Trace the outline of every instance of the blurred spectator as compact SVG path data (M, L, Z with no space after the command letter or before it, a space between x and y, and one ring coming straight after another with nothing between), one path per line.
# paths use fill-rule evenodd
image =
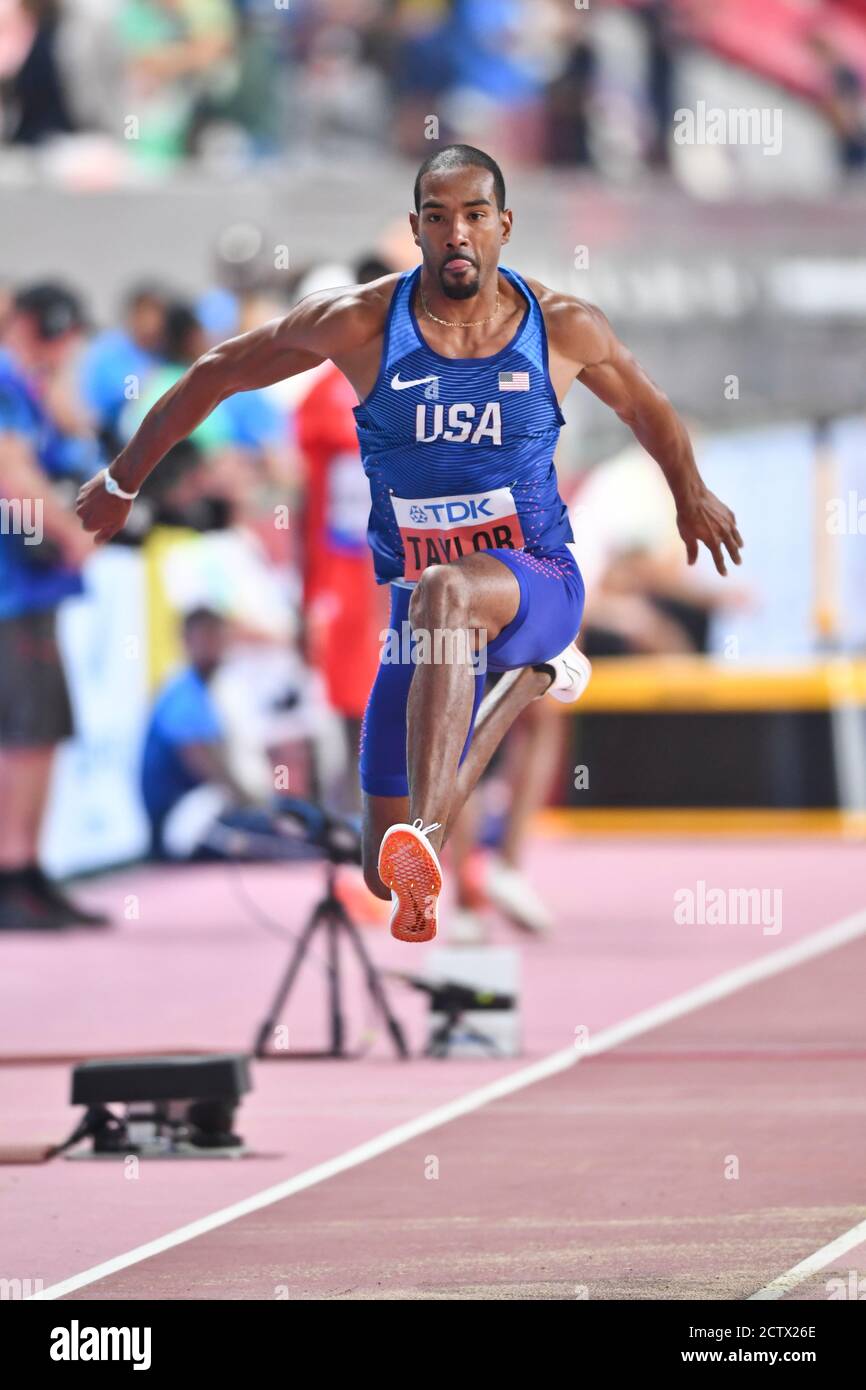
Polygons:
M195 148L204 148L213 129L218 129L229 151L240 154L242 162L251 157L265 157L278 151L285 138L287 124L290 71L283 41L291 6L281 7L272 0L233 0L236 16L236 38L230 82L216 84L203 94L194 112L188 142Z
M663 168L669 165L669 144L676 102L674 92L678 46L671 0L646 0L639 10L645 29L647 48L647 95L650 118L649 131L645 152L651 166Z
M346 830L341 837L349 860L359 858L358 828L337 824L310 805L287 795L259 796L252 794L233 768L230 744L230 730L211 689L227 654L230 632L225 620L213 610L200 607L189 612L182 623L186 665L165 683L154 704L145 738L141 774L141 790L151 829L151 853L156 859L225 859L246 861L295 859L317 851L309 847L328 843L334 830Z
M109 455L117 454L121 445L118 433L120 416L130 397L157 366L165 334L167 303L166 292L154 283L143 283L131 289L125 300L122 325L99 334L90 342L81 362L80 385L84 402L91 412Z
M9 285L0 283L0 341L4 337L8 329L14 309L14 289Z
M173 446L141 486L139 506L135 509L125 530L134 522L135 513L140 512L145 520L148 532L156 526L203 532L224 527L227 511L209 496L209 475L200 451L188 438Z
M4 0L0 7L0 81L3 85L5 115L3 134L10 143L38 144L50 138L80 131L103 131L118 138L122 111L123 63L113 0Z
M177 301L167 307L161 358L142 381L140 397L126 402L119 418L119 432L124 441L129 439L151 407L207 349L208 344L202 324L190 306ZM264 391L249 391L236 394L223 401L193 432L190 438L208 455L230 447L260 452L282 443L283 427L279 413Z
M102 925L106 919L80 910L45 877L38 860L40 835L56 747L72 733L71 707L56 637L56 611L62 600L82 591L81 568L92 549L92 540L81 529L71 509L78 483L92 474L98 461L90 441L71 439L62 432L47 405L53 383L77 345L84 318L76 296L60 285L40 284L17 293L0 354L0 491L4 500L0 529L0 802L0 929L52 930L72 924ZM64 478L71 487L71 496L56 495L55 488Z
M324 28L313 40L299 84L299 105L304 117L308 145L313 153L328 153L348 158L359 144L379 149L388 139L388 107L386 86L381 73L364 59L362 37L351 28L335 25Z
M544 0L528 4L523 0L455 0L453 47L455 63L454 82L444 107L453 127L461 128L466 139L483 147L492 141L497 151L513 159L536 160L542 155L544 140L544 71L538 62L535 14L545 19L548 8Z
M122 134L121 121L126 112L124 102L125 81L124 54L117 20L118 0L63 0L57 38L57 57L69 107L78 131L102 132L117 139Z
M204 292L195 303L194 312L204 331L205 339L208 343L215 345L229 338L237 335L240 331L240 307L237 295L227 289L220 287L212 287Z
M571 516L578 562L585 581L587 598L581 647L589 656L614 656L630 654L669 654L707 651L708 618L713 610L741 605L747 598L742 587L713 577L708 580L687 565L669 489L659 468L642 448L633 445L590 470L578 487Z
M381 593L377 589L366 536L370 504L369 487L361 463L353 412L358 400L354 390L336 367L329 363L318 370L296 409L296 433L304 464L304 615L308 661L324 675L329 702L342 719L350 758L344 782L343 809L355 808L358 800L357 761L361 721L376 671L380 632L387 622ZM367 256L356 266L357 283L366 283L391 273L391 268L374 256ZM310 276L301 293L313 283Z
M201 607L188 614L183 623L183 637L188 664L163 687L152 710L145 741L142 766L142 793L151 828L152 852L158 858L166 853L163 834L167 817L188 793L206 784L217 794L211 803L217 808L212 818L228 804L245 805L250 799L234 778L224 752L222 724L210 692L210 682L224 658L228 637L228 627L220 615Z
M439 98L453 85L455 73L455 28L453 20L453 0L396 0L392 23L394 42L390 65L391 87L397 102L397 141L400 151L411 157L422 157L429 152L424 120L431 115L442 117ZM438 138L447 141L450 137L450 132L440 126Z
M6 138L13 144L34 145L52 136L71 133L75 128L58 59L57 44L62 12L61 0L21 0L16 11L7 16L6 38L14 50L19 49L19 61L9 76L6 91Z
M236 34L235 18L230 0L123 0L118 17L122 43L127 56L130 112L138 119L132 147L142 160L161 162L177 159L187 152L190 132L198 105L210 95L231 89L234 80L231 65Z
M757 81L782 81L801 98L804 86L835 132L841 165L851 171L866 164L865 25L857 6L814 3L815 15L798 20L791 5L778 5L766 22L763 42L779 48L770 63L739 34L737 63L720 35L726 24L695 0L640 0L578 9L567 0L290 0L13 0L0 0L0 90L4 141L33 148L58 139L50 171L94 184L137 175L135 163L165 169L184 157L198 157L220 172L233 173L253 161L291 153L302 160L396 151L415 159L429 152L430 141L468 140L510 160L594 167L615 179L641 159L652 167L668 169L679 61L685 46L704 49L719 69L717 81L739 91L738 66L752 68ZM805 33L818 67L797 54ZM740 27L748 20L742 5L732 7Z
M811 37L811 47L822 69L824 90L823 105L835 136L838 160L842 170L847 172L859 170L866 166L866 95L862 76L845 58L823 32L816 30Z
M547 158L552 164L585 166L591 164L590 133L590 108L597 66L585 13L575 12L571 25L562 35L561 67L547 88L548 116Z

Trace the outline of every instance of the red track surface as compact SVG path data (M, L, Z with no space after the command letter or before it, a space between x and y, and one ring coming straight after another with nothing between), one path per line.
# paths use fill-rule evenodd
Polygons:
M866 1017L862 1005L866 937L748 987L425 1134L333 1178L80 1289L72 1298L743 1298L866 1218ZM125 1181L120 1165L56 1163L40 1168L0 1168L5 1277L42 1278L46 1286L252 1194L556 1049L567 1047L579 1023L594 1033L747 961L760 959L863 907L866 896L859 849L835 846L539 843L534 867L552 887L562 927L557 943L525 947L524 989L527 1056L517 1062L392 1062L382 1048L364 1062L260 1065L241 1128L264 1157L240 1163L142 1164L138 1181ZM8 1049L54 1053L64 1041L89 1047L245 1045L285 951L249 927L210 869L195 881L140 881L142 919L106 941L2 942ZM672 892L701 878L712 884L779 886L784 891L784 931L771 937L756 927L678 927L672 920ZM73 1119L62 1105L68 1067L0 1069L4 1137L60 1136ZM314 1039L321 982L312 979L290 1013L299 1046ZM866 1270L862 1250L851 1252L792 1296L828 1298L828 1279ZM286 880L266 870L249 880L272 911ZM314 885L307 870L291 881L295 926ZM418 1041L423 1023L414 997L394 1000ZM379 955L402 966L409 949L370 933ZM118 879L91 896L107 903L133 889Z

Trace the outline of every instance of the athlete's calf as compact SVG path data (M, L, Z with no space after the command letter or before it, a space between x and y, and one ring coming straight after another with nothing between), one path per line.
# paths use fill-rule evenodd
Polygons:
M420 819L424 825L436 823L443 828L430 833L430 841L438 851L450 816L460 758L469 733L475 698L478 669L474 658L517 615L520 599L519 583L510 569L494 557L477 554L447 565L430 567L421 577L413 593L408 615L414 632L428 634L428 659L417 662L409 695L407 750L410 820ZM442 660L442 634L449 636L448 651L459 654L456 660ZM440 634L438 661L436 633Z

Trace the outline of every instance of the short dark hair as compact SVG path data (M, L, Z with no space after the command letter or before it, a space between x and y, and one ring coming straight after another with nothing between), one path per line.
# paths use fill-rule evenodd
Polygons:
M168 303L166 310L162 344L164 355L172 362L183 360L190 350L190 337L201 328L201 323L194 310L190 305L182 301Z
M393 273L394 267L381 258L378 253L374 252L362 256L356 263L354 271L357 284L366 284Z
M18 290L14 296L14 308L19 314L27 316L35 323L40 339L50 341L62 336L67 332L82 330L88 325L81 301L76 293L66 285L58 282L46 281L32 284Z
M156 303L165 307L172 297L167 287L155 280L140 280L129 287L123 297L123 310L129 312L137 308L143 303Z
M504 209L506 196L504 179L501 169L494 159L476 147L459 143L446 146L432 154L422 163L416 176L414 188L414 200L416 213L420 211L421 193L421 181L427 173L447 172L461 168L474 167L483 168L492 174L497 207L500 212Z
M225 625L225 619L223 615L215 610L203 605L198 605L190 610L184 615L182 625L185 634L197 627L205 625Z

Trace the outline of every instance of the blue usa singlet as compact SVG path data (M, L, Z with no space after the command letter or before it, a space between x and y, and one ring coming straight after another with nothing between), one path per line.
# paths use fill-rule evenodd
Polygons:
M504 266L499 270L527 301L523 317L510 342L497 353L481 358L448 358L428 347L421 334L412 304L421 266L399 279L388 310L379 375L367 398L354 409L363 466L370 483L372 504L368 532L378 582L414 583L425 568L485 549L525 551L536 556L548 555L574 540L566 509L559 493L552 458L563 419L549 375L546 330L540 305L523 278Z

